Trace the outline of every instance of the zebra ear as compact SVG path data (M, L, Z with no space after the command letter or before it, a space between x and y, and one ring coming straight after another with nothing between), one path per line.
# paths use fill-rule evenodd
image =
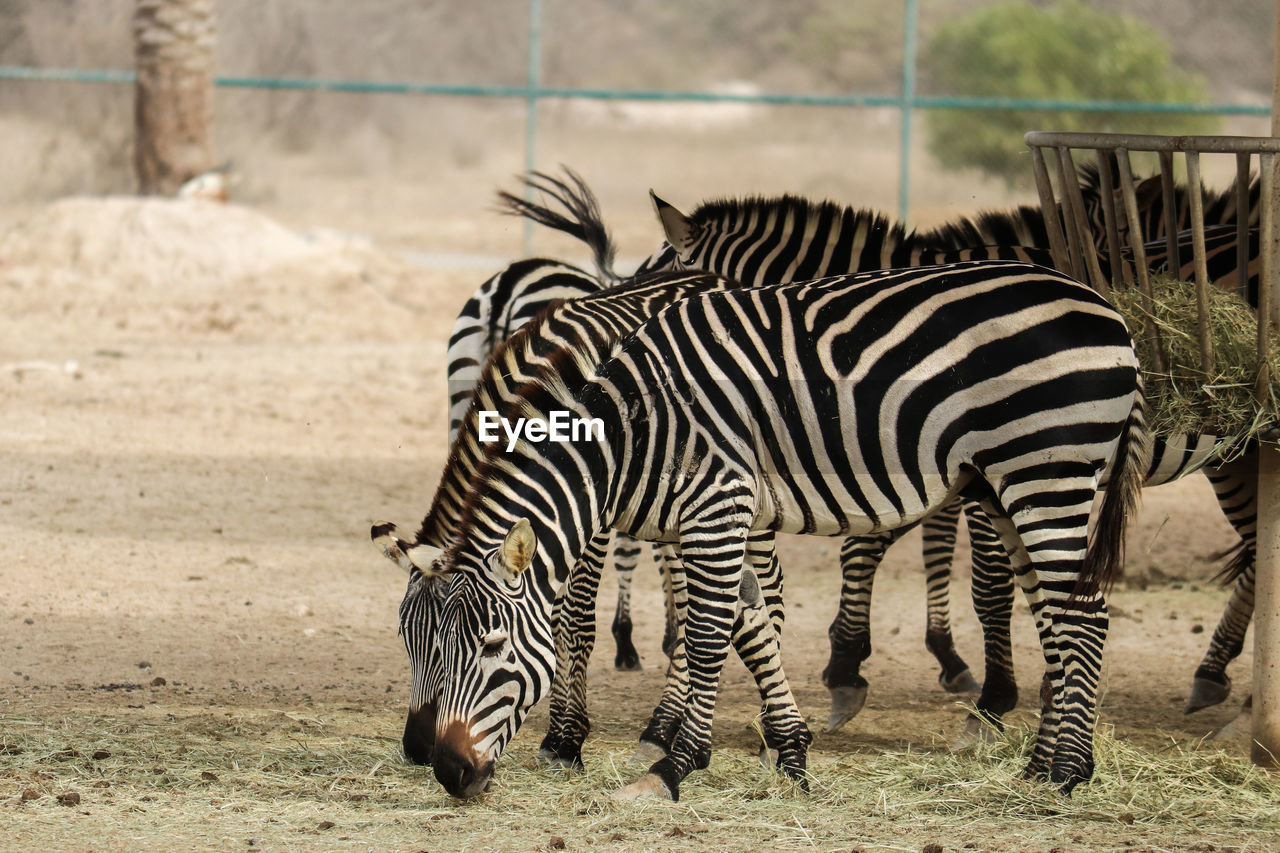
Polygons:
M536 548L536 540L528 518L521 518L511 529L506 536L499 551L500 568L505 575L505 580L513 583L531 564Z
M436 573L431 568L434 560L442 553L442 549L429 545L408 543L397 536L398 530L394 523L380 522L371 527L371 539L381 552L408 573L416 569L429 577Z
M672 205L659 198L650 188L650 195L663 228L667 242L674 248L681 257L687 257L688 251L692 246L698 233L699 227Z

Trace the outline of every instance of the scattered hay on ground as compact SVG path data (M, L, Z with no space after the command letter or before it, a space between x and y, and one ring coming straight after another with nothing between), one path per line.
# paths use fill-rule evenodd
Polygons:
M1135 848L1194 849L1192 843L1264 850L1280 832L1280 779L1209 745L1171 745L1163 752L1144 751L1116 740L1105 727L1098 737L1096 777L1069 797L1018 778L1033 734L1024 728L964 755L917 749L844 753L812 751L812 794L805 795L789 780L761 768L753 756L717 749L710 767L685 780L681 801L614 802L608 794L644 771L627 761L633 744L590 740L585 753L586 770L565 775L545 768L534 757L536 738L521 737L504 758L490 793L465 803L446 796L427 768L408 766L400 758L393 717L344 709L331 711L102 715L45 720L0 716L0 809L12 840L38 845L54 836L65 849L145 849L149 840L181 846L250 841L255 849L287 849L356 840L383 849L475 850L610 849L925 849L931 844L992 850Z
M1215 357L1213 376L1203 375L1197 334L1198 318L1195 287L1193 283L1152 276L1153 312L1146 311L1138 289L1115 290L1109 298L1131 329L1146 382L1150 426L1159 434L1202 433L1223 436L1225 445L1239 446L1244 440L1253 439L1280 419L1275 382L1280 375L1280 355L1272 354L1270 397L1260 410L1253 395L1259 370L1256 349L1256 322L1254 309L1236 295L1209 288L1209 319ZM1146 333L1146 318L1154 318L1168 365L1165 371L1157 370L1154 349Z

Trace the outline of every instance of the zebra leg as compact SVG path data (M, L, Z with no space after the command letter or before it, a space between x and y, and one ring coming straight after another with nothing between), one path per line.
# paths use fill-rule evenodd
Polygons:
M682 537L680 552L688 587L698 592L688 597L683 629L689 688L684 717L668 754L650 767L647 776L615 793L618 798L629 799L647 794L661 794L678 801L680 782L693 770L706 768L710 759L710 736L719 679L728 651L738 600L751 510L738 502L742 495L729 493L724 500L706 508L714 514L695 534Z
M747 543L747 555L748 565L754 567L757 581L769 619L773 625L779 644L781 641L785 619L785 611L783 603L783 577L775 550L775 537L772 531L754 531L749 537Z
M765 743L762 757L770 752L776 753L776 766L808 792L807 769L807 750L812 741L812 735L799 711L782 666L779 638L764 602L756 572L744 568L740 585L738 610L731 639L735 650L755 680L763 702L761 717ZM764 559L777 563L771 554Z
M1237 576L1229 601L1211 639L1209 648L1194 674L1193 687L1184 709L1187 714L1221 703L1230 695L1232 683L1226 672L1226 666L1242 652L1245 636L1254 610L1255 570L1252 550L1245 546L1241 553L1250 559Z
M966 510L973 555L972 602L983 631L985 669L981 694L976 704L976 710L981 719L1001 729L1001 717L1017 705L1017 687L1013 665L1010 624L1014 600L1015 580L1004 545L986 514L975 504L968 504Z
M828 631L830 650L828 662L821 679L831 695L831 707L827 729L828 733L838 730L861 710L867 698L868 683L860 673L860 665L871 654L870 623L870 603L875 572L881 562L888 547L901 535L900 531L888 531L872 534L846 537L841 548L842 587L837 614Z
M1223 574L1228 579L1234 577L1235 581L1230 599L1211 638L1209 647L1195 672L1192 690L1183 712L1189 714L1224 701L1230 693L1232 683L1225 669L1241 652L1254 607L1255 559L1257 508L1257 465L1256 452L1250 452L1239 459L1205 470L1222 511L1242 539L1239 550Z
M1096 485L1094 480L1064 475L1050 480L1046 472L1041 482L1050 488L1034 496L1039 499L1034 506L1024 497L1016 519L1009 519L1000 505L984 501L983 507L1001 538L1036 621L1046 662L1045 685L1042 689L1043 707L1036 743L1023 777L1050 781L1068 794L1075 785L1090 778L1094 768L1092 744L1096 718L1096 701L1103 646L1109 625L1106 606L1101 593L1078 594L1076 588L1086 552L1088 517ZM1026 483L1016 485L1026 495Z
M927 626L925 642L926 647L940 665L939 683L948 693L977 692L980 688L963 659L956 652L950 626L949 590L956 540L956 534L962 502L956 499L923 522L923 554L926 579Z
M657 549L666 603L666 628L664 632L663 650L669 660L662 694L640 739L631 761L651 764L667 754L682 719L688 690L687 667L684 650L685 639L682 628L687 600L687 593L683 568L680 564L677 550L674 546L664 545Z
M594 645L596 628L595 603L603 565L607 554L610 534L607 530L591 539L578 563L571 572L564 594L558 602L555 632L557 670L550 694L548 733L540 745L538 757L556 766L573 768L581 767L581 747L591 729L586 704L586 681L587 667Z
M740 616L736 618L732 640L736 652L752 674L762 698L761 718L765 743L761 757L767 767L770 761L807 790L807 750L812 741L812 735L799 711L782 668L781 657L781 640L785 614L782 597L783 577L775 548L775 537L772 531L753 531L747 541L747 564L753 571L745 572L740 588ZM754 597L763 602L763 613L750 603Z
M639 542L627 535L619 533L614 536L613 558L617 577L618 593L615 615L611 628L616 650L614 665L616 670L637 671L642 668L639 655L632 641L632 622L630 609L632 582L641 551Z
M744 568L731 638L732 644L756 682L762 699L762 723L766 750L777 753L776 766L806 786L807 748L813 739L799 711L781 665L779 628L784 618L781 599L782 575L773 547L774 537L770 531L753 532L747 543L748 566ZM687 665L683 627L687 596L683 569L676 558L663 558L669 613L673 618L670 661L663 696L642 736L633 760L652 763L664 757L670 749L683 716L688 693Z

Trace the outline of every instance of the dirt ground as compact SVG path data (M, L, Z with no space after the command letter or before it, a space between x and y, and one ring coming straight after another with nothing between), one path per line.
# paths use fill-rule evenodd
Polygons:
M445 455L444 347L459 304L493 270L445 259L431 267L413 264L337 234L291 231L253 210L193 203L98 200L8 212L0 253L0 733L0 848L28 850L242 849L556 849L550 830L480 844L460 832L468 808L449 800L425 771L398 764L395 753L408 689L406 658L394 630L404 576L368 544L369 524L383 518L411 526L426 510ZM1233 541L1203 477L1148 491L1130 540L1129 580L1115 593L1101 716L1119 739L1154 751L1189 748L1233 718L1238 698L1189 718L1180 712L1193 672L1227 597L1210 582L1213 555ZM331 794L264 793L246 813L209 800L195 812L167 809L136 785L98 786L88 731L116 731L118 752L125 734L239 744L216 773L230 778L258 754L316 738L325 720L333 750L369 742L380 757L372 772L395 775L401 787L381 801L387 819L336 827L313 807ZM965 712L940 688L923 644L924 605L918 534L894 548L876 583L870 700L864 712L840 733L816 736L815 756L941 750L959 730ZM658 695L662 675L657 573L645 570L636 583L637 639L645 662L642 673L612 672L612 577L600 595L601 633L590 687L595 729L585 754L590 765L633 742ZM838 584L836 540L786 537L780 546L787 582L786 666L801 706L818 729L827 707L820 676ZM1156 823L1146 829L1109 823L1061 849L1276 849L1249 829L1191 837ZM752 750L755 703L745 671L735 662L726 672L716 723L717 763ZM921 849L919 831L855 828L814 838L792 828L723 846ZM697 836L672 840L665 811L652 832L569 838L569 849L701 845ZM1029 699L1040 672L1038 647L1024 607L1014 627L1024 697L1013 721L1030 721ZM1019 849L1018 829L969 827L966 818L943 832L945 848ZM953 593L958 648L980 674L980 642L963 572ZM501 233L492 254L511 253L512 224L476 217L451 223L462 243L487 227ZM19 763L22 737L68 749L79 759ZM199 803L200 773L176 752L165 766L195 774L174 802ZM517 752L535 747L546 721L540 708L517 737ZM1252 663L1248 650L1231 668L1243 695ZM562 784L550 775L534 777L547 798ZM697 787L679 806L699 809ZM732 818L712 828L732 839Z

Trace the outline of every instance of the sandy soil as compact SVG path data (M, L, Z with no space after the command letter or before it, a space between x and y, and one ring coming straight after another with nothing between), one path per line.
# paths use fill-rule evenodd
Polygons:
M408 688L406 661L394 628L404 577L368 544L369 523L384 518L412 525L428 505L445 454L444 345L456 309L490 270L418 267L329 233L304 237L244 208L99 200L59 203L19 219L0 244L0 722L50 724L88 713L120 720L217 711L233 724L264 712L367 713L374 734L393 744ZM1226 596L1209 582L1212 555L1233 540L1202 477L1148 492L1130 542L1130 579L1116 593L1101 717L1121 736L1154 748L1196 741L1232 719L1235 702L1184 718L1181 703ZM935 685L936 670L923 648L924 601L917 535L895 548L877 581L869 706L845 731L817 737L816 753L946 743L959 729L964 712ZM803 710L824 720L827 696L819 680L838 583L836 541L787 537L780 545L788 583L787 667ZM643 571L635 591L642 673L612 673L613 641L602 631L593 674L594 742L632 740L656 700L661 678L659 596L656 572ZM13 849L140 849L171 843L246 849L234 831L218 841L151 824L105 823L87 837L56 821L58 805L18 802L33 780L0 771L0 807ZM744 669L729 668L717 718L717 748L750 750L755 703ZM1015 719L1029 719L1027 698L1040 673L1038 648L1025 609L1019 609L1015 640L1025 697ZM956 634L961 653L980 672L980 643L963 576L955 589ZM540 711L519 736L535 743L546 721ZM611 618L612 578L600 595L602 626ZM1248 683L1248 652L1231 668L1239 683ZM373 847L412 849L400 837ZM486 223L458 221L455 229L482 229Z

